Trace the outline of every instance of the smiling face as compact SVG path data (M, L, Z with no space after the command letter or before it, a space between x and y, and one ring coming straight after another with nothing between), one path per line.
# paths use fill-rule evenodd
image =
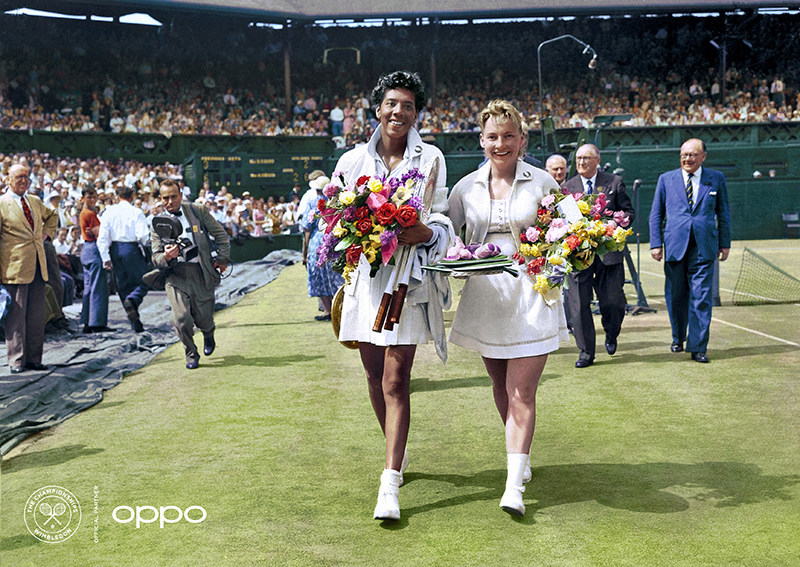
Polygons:
M392 138L405 138L410 130L416 122L418 115L415 105L415 96L411 91L401 88L387 90L384 96L381 104L376 111L376 116L380 120L382 131Z
M480 143L487 158L496 166L515 163L521 151L524 142L522 134L518 127L510 119L499 123L495 117L490 117L486 122L480 136Z
M701 167L706 157L706 153L703 148L703 144L701 140L697 139L690 139L684 143L681 147L680 161L682 169L688 173L694 173Z
M26 167L19 164L15 164L9 169L9 173L5 181L13 192L18 195L21 196L26 193L31 182L29 177L30 175L30 170Z
M599 154L596 148L593 145L587 144L580 147L576 153L576 168L578 173L585 178L589 179L593 178L597 171L600 160Z

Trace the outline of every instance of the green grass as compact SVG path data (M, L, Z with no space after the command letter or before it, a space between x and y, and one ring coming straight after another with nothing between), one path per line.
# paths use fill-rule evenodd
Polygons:
M176 344L107 393L103 402L78 416L21 444L3 459L0 480L0 544L3 565L211 565L558 565L598 566L800 565L800 426L797 373L800 366L800 306L731 307L739 254L745 244L798 277L797 241L739 242L721 272L722 306L714 310L708 366L668 352L670 330L663 299L663 268L642 252L642 281L655 313L626 318L615 357L600 354L594 367L576 371L573 341L550 357L540 386L533 451L534 477L525 494L527 516L517 521L498 507L505 477L503 434L483 365L476 355L451 345L448 365L441 365L430 346L419 349L412 380L411 462L401 494L402 521L394 525L371 519L383 462L383 440L368 401L358 353L337 345L329 325L313 321L316 303L306 297L303 267L291 266L275 281L217 316L218 351L196 371L185 371L180 347ZM59 485L75 493L83 508L82 528L67 542L44 545L29 535L23 522L23 505L32 492L45 485ZM116 524L110 513L117 506L204 506L209 516L201 524L147 525ZM93 487L98 486L98 543L93 543Z

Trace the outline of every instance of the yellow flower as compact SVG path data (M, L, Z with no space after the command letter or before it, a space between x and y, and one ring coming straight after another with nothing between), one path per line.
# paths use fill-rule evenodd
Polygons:
M363 253L368 262L371 264L376 260L377 251L372 242L363 242L362 247ZM370 240L372 240L372 236L370 236Z
M520 245L520 252L523 256L530 257L537 257L541 256L541 252L536 244L524 243Z
M339 199L340 203L346 206L351 205L354 201L357 195L352 191L346 190L339 193Z
M415 182L413 179L409 178L406 182L405 184L405 188L409 191L414 187Z
M409 190L402 186L398 188L398 189L392 197L392 201L398 206L406 202L412 196Z
M348 229L344 228L341 224L341 218L334 227L332 231L334 235L338 238L342 238L349 233Z
M556 254L554 254L548 258L548 262L551 264L556 265L561 265L565 262L564 261L562 257Z
M342 272L342 275L346 283L349 284L350 282L350 275L352 271L354 271L355 267L350 265L345 265L345 266Z
M543 295L546 294L549 289L549 283L545 275L540 274L536 276L536 280L533 287Z
M374 193L380 192L383 188L382 182L379 179L373 178L367 184L370 191Z
M624 229L618 226L614 231L612 235L615 241L621 244L625 242L628 236L632 235L632 229Z
M591 209L591 206L586 201L580 200L578 202L577 200L578 207L580 211L583 215L585 215L589 213Z

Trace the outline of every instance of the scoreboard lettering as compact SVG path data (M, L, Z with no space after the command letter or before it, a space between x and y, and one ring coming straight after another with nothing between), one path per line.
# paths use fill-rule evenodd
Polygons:
M296 155L283 153L268 156L248 154L242 155L197 155L194 164L196 168L198 189L204 182L208 182L211 190L216 193L220 187L225 186L235 194L240 194L246 190L257 196L287 194L295 184L300 183L305 190L309 173L315 169L325 170L326 157L322 155Z

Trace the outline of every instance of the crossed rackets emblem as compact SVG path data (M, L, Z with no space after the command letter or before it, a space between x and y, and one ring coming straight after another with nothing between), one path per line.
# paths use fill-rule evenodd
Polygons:
M64 514L67 510L66 506L63 502L59 502L52 506L47 502L41 502L38 507L38 510L42 515L49 516L44 522L46 526L49 522L51 527L54 527L51 521L55 521L59 526L63 526L62 522L57 518Z

